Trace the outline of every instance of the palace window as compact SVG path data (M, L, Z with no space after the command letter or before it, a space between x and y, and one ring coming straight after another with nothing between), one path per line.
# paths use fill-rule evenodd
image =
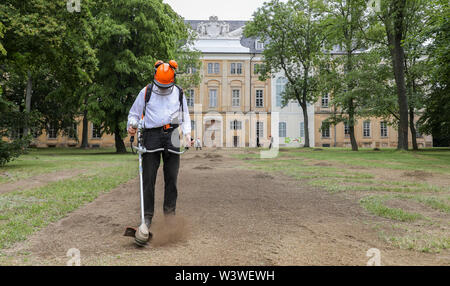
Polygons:
M239 107L240 105L240 90L238 89L233 89L232 92L232 106L235 107Z
M421 132L419 130L420 126L417 122L415 125L416 131L416 138L422 138L423 136Z
M189 89L187 92L187 96L188 94L187 98L186 96L187 106L192 107L194 106L194 91L193 89Z
M281 107L282 103L282 93L284 92L285 88L285 86L287 82L286 78L282 77L281 77L277 79L276 84L276 105L277 107Z
M279 122L279 137L283 137L282 138L286 137L286 122Z
M57 137L57 129L55 125L56 124L49 124L49 127L47 131L48 131L48 139L56 139Z
M363 122L363 136L366 137L370 137L371 132L370 127L371 127L370 124L370 120L369 122L368 120Z
M232 74L242 74L242 63L231 63L231 67L230 72Z
M220 68L220 67L219 63L208 63L208 74L219 74Z
M101 128L100 126L96 124L92 124L92 139L100 139L102 134L101 133Z
M260 74L264 73L265 67L265 65L263 64L254 64L254 74Z
M264 43L259 41L260 40L255 40L255 49L258 50L263 50L264 48Z
M230 121L230 129L233 130L241 130L242 128L242 121L234 120L232 121Z
M257 90L256 91L256 107L262 107L264 106L263 95L263 90L259 89Z
M77 137L77 123L73 123L71 127L67 128L67 132L69 140L70 139L76 139Z
M382 121L381 123L380 121L380 133L381 137L387 137L388 135L388 133L387 122Z
M329 124L325 123L322 123L321 131L322 135L322 138L330 138L330 128Z
M300 122L300 137L305 137L304 122Z
M196 68L192 66L188 66L187 69L186 73L189 74L194 74L198 71L197 70Z
M350 134L349 126L348 122L344 122L344 134L345 136L349 136Z
M256 124L256 136L260 138L263 137L263 122L259 121L257 121Z
M217 90L215 89L210 89L209 92L209 107L217 107Z
M328 108L329 104L329 95L327 94L323 96L321 102L323 108Z
M195 131L196 127L195 122L194 120L191 120L191 130Z

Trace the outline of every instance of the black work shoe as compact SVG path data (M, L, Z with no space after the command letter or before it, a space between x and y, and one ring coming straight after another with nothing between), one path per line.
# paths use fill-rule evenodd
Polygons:
M152 220L152 218L150 217L144 217L145 223L148 229L149 228L150 228Z

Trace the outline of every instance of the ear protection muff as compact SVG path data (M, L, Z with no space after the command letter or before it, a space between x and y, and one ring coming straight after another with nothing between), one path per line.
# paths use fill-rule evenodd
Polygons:
M159 60L155 63L154 67L155 71L155 75L157 70L157 69L160 65L164 63L163 61Z

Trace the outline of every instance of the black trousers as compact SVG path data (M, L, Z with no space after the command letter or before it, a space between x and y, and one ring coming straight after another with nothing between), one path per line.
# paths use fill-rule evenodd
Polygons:
M163 210L165 215L175 214L177 195L177 179L180 161L180 155L162 151L160 152L143 154L143 172L144 204L144 214L145 218L151 220L154 214L155 188L155 184L158 170L160 165L161 157L163 161L164 183L164 199ZM160 127L159 129L146 129L144 133L144 144L147 150L151 150L161 148L165 148L179 151L180 147L175 147L172 141L179 140L177 128L165 133ZM180 146L179 144L175 144L176 146Z

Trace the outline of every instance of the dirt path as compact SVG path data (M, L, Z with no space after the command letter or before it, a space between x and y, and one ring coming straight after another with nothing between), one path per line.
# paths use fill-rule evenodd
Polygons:
M70 248L80 249L82 265L283 265L366 265L368 258L365 253L371 248L380 248L382 265L449 265L450 258L437 254L428 254L398 249L388 245L378 237L377 232L366 221L377 221L376 217L370 216L355 202L347 198L316 189L287 177L278 176L242 168L242 161L230 157L228 152L193 151L183 157L179 180L179 195L176 220L168 222L163 219L162 211L163 185L162 170L158 173L156 201L156 215L152 229L155 238L147 248L139 249L134 246L132 239L122 236L125 225L137 225L139 221L139 199L137 178L124 184L33 235L25 242L5 251L12 264L40 264L65 265L68 259L65 255Z

